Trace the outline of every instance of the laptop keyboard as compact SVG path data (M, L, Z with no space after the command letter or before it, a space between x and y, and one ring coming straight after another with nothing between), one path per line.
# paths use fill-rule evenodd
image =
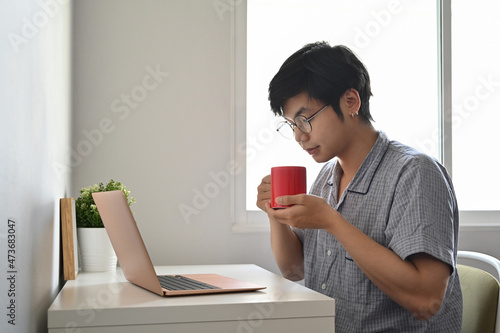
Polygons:
M170 275L165 275L161 276L158 276L159 281L161 286L166 289L171 290L190 290L211 289L221 289L218 287L214 286L197 281L183 276L175 275L176 276Z

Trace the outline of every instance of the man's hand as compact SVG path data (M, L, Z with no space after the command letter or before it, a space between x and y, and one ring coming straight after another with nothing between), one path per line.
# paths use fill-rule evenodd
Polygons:
M260 209L266 212L267 212L266 204L270 205L271 195L271 175L266 175L262 180L260 185L258 186L257 205Z
M276 199L278 204L285 205L293 205L293 206L281 209L270 209L266 210L270 218L278 222L299 228L322 229L328 230L334 220L336 214L338 214L324 199L313 195L299 194L300 195L283 196Z
M275 213L275 210L270 207L271 197L271 176L269 175L262 179L262 183L258 186L257 205L261 210L267 213L270 221L271 241L272 250L277 264L284 277L293 281L298 281L304 279L304 274L302 244L297 236L288 225L274 221L270 214Z

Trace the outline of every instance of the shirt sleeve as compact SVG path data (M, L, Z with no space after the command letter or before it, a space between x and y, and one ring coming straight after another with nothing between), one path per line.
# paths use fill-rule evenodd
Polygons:
M407 259L410 255L418 253L426 253L446 263L452 267L455 267L454 250L455 234L459 227L454 225L458 212L455 197L451 183L445 169L431 158L422 156L413 159L402 171L395 192L386 234L389 240L389 247L403 259Z

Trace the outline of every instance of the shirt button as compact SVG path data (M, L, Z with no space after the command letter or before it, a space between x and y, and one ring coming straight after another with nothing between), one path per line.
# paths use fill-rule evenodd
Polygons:
M321 286L321 289L324 290L325 290L327 286L326 285L324 282Z
M332 255L332 251L330 250L328 250L327 253L328 256L331 256Z

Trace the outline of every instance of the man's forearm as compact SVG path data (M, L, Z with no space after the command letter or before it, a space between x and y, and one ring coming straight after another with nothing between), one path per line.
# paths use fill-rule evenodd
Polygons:
M370 280L392 299L412 313L417 318L423 320L428 319L434 315L440 308L446 289L449 276L449 267L444 263L426 254L413 255L409 260L403 260L392 251L377 243L338 215L333 227L329 230L339 241L359 267L367 276Z
M304 279L304 262L302 249L302 245L299 239L289 226L272 220L270 220L271 234L271 244L274 257L277 264L283 276L288 279L294 281L298 281Z

